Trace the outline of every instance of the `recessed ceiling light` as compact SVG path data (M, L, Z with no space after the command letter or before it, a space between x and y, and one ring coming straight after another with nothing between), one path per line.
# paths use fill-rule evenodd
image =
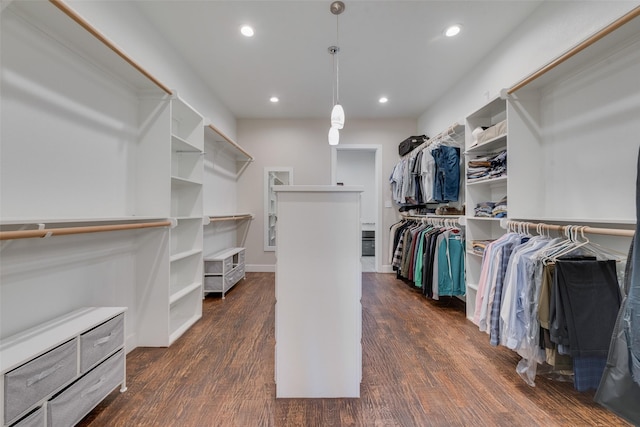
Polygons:
M240 30L243 35L247 37L251 37L254 35L254 31L253 28L247 25L243 25Z
M462 26L458 24L448 27L444 32L445 36L449 37L453 37L459 34L461 30Z
M388 98L386 97L382 97L380 98L379 99L379 103L383 104L388 102Z
M279 102L279 98L275 96L273 96L270 98L270 102L275 103Z

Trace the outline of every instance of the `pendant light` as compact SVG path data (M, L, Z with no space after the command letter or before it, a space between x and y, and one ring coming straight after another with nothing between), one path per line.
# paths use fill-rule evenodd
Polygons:
M336 15L336 45L328 47L328 52L332 55L333 61L333 68L335 73L334 86L332 89L333 105L331 113L331 128L328 135L329 143L331 145L337 145L339 142L339 130L344 127L345 119L345 115L344 110L339 100L339 60L337 56L340 50L338 45L339 37L339 24L338 17L345 9L345 4L341 1L335 1L330 5L330 10L332 14Z

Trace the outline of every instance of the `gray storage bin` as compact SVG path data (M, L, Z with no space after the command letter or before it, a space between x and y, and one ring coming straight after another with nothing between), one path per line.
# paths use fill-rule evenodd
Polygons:
M244 266L239 266L228 275L226 277L226 285L228 289L244 277Z
M230 271L233 267L233 261L232 256L223 260L209 260L205 259L204 266L206 274L219 274L224 272L222 271Z
M124 353L122 349L116 353L64 390L47 403L48 427L67 427L75 425L124 380Z
M44 411L43 407L39 407L28 415L14 424L11 425L11 427L44 427L44 421L45 423L44 415Z
M77 374L77 340L73 339L5 374L4 398L5 412L5 423L10 423L27 410L51 393L73 380Z
M85 333L80 336L80 359L81 373L86 372L98 362L106 357L112 352L124 344L124 314L121 314Z
M224 276L206 276L204 282L204 290L211 292L223 292L223 286Z

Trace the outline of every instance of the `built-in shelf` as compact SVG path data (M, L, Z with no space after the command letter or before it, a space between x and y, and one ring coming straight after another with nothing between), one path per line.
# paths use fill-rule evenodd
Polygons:
M480 144L472 146L465 151L465 154L478 154L495 152L499 151L505 147L507 135L503 134L489 140Z
M467 186L471 186L483 184L484 185L506 184L506 183L508 179L506 175L502 175L502 176L496 178L480 179L471 181L467 181Z
M202 284L201 282L195 282L190 285L174 293L170 296L170 304L174 304L174 303L195 290L200 288Z
M172 262L185 258L202 253L202 249L193 249L191 250L182 252L174 255L170 257L170 262Z

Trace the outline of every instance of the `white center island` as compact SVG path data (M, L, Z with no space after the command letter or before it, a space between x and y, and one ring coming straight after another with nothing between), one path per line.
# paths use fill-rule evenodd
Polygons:
M275 189L277 196L276 254L275 359L276 398L359 398L362 373L361 327L362 323L361 294L361 261L360 198L364 187L330 186L280 186Z

